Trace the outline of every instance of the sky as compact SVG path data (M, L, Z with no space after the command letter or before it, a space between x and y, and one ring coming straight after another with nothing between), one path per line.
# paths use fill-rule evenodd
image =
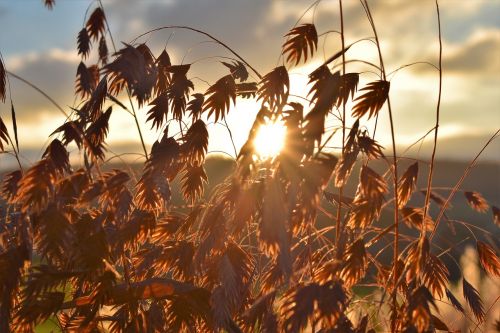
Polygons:
M500 125L500 0L495 0L440 0L443 49L443 88L438 148L438 157L470 161ZM128 42L143 32L165 25L187 25L206 31L228 44L264 75L279 64L283 36L297 23L314 23L319 34L340 28L338 0L324 0L300 17L313 2L292 0L102 0L115 43ZM68 111L75 105L74 88L76 69L80 61L76 51L76 36L84 24L86 15L95 8L97 2L86 0L57 0L53 10L47 10L40 0L0 0L0 51L8 70L28 80L41 88ZM418 62L438 63L438 30L435 3L429 0L413 1L378 0L369 1L381 43L385 66L389 73L407 64ZM403 152L434 126L438 86L438 72L429 65L420 64L404 68L391 75L391 98L399 152ZM157 56L166 47L174 63L192 63L192 79L200 93L226 73L219 56L231 56L226 50L195 33L181 30L165 30L141 38ZM25 162L32 162L41 155L53 130L63 123L64 117L42 96L14 78L10 78L12 97L16 109L21 151ZM141 152L134 120L125 112L116 108L112 115L108 144L111 153ZM308 65L291 68L290 73L293 94L308 95L307 75L326 58L337 52L341 46L339 35L330 33L320 37L316 55ZM254 101L239 100L226 117L238 148L244 143L259 107ZM347 44L373 35L359 1L343 0ZM220 124L210 124L210 151L222 151L234 155L227 130ZM346 54L347 59L361 59L378 63L377 50L370 41L356 43ZM381 111L376 137L390 152L389 124L386 111ZM404 154L425 160L429 160L432 140L431 136L411 148ZM148 148L162 133L151 130L145 122L147 108L138 112ZM348 65L347 71L363 72L359 88L378 77L365 66ZM500 162L500 140L496 140L484 153L482 159ZM9 103L0 105L0 116L10 125L10 107ZM13 158L2 154L0 163L9 164ZM364 121L366 128L372 133L374 123Z

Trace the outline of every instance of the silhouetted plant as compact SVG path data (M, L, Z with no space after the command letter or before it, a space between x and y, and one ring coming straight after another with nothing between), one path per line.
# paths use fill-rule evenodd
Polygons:
M284 62L263 76L230 48L207 33L189 27L175 26L156 29L186 29L204 34L232 52L238 58L231 62L222 62L225 74L202 94L189 77L191 64L172 64L166 49L156 57L146 44L128 43L109 56L107 42L110 37L104 10L98 4L79 33L76 47L82 60L77 69L75 94L82 102L51 135L56 135L38 163L5 174L1 190L4 201L0 227L0 331L5 332L30 332L38 324L55 317L62 332L193 332L216 331L239 332L374 332L380 329L405 332L427 332L450 329L440 318L436 302L446 297L459 312L466 314L470 308L478 326L489 314L476 289L463 278L463 295L468 308L449 290L449 271L441 257L449 252L434 245L434 234L463 178L445 199L433 192L430 178L424 207L407 206L417 189L419 162L412 163L399 178L396 147L391 161L386 159L383 147L362 127L362 122L390 110L390 84L386 77L376 29L366 0L362 3L374 32L381 63L372 65L380 70L380 78L357 90L361 73L347 73L343 23L341 33L343 49L309 73L309 106L289 100L291 84L287 66L307 62L316 51L320 35L312 23L301 24L288 31L282 50ZM204 191L207 180L205 165L209 135L205 120L223 121L238 97L255 98L261 107L247 141L238 153L235 170L206 197ZM138 177L124 170L103 171L111 110L122 108L137 119L133 104L148 106L147 121L163 135L147 152L143 142L146 160ZM277 156L261 160L253 143L260 125L282 120L287 128L285 147ZM326 149L326 121L336 109L343 109L339 127L343 134L342 148L337 155ZM478 258L487 275L500 276L500 262L493 246L477 239ZM66 147L74 141L87 161L82 169L72 169ZM491 206L478 192L464 191L471 208L483 213ZM355 198L344 197L342 190L361 159ZM13 143L4 122L0 118L0 150L10 144L16 156L19 150ZM183 205L173 205L171 182L180 179ZM0 99L5 102L8 72L0 61ZM385 226L379 220L383 210L394 212L394 223ZM384 260L372 249L392 247L393 259ZM344 105L352 100L354 123L348 126ZM375 160L386 161L390 169L384 173L371 166ZM374 286L363 300L356 292L356 286ZM418 237L402 234L401 222L420 233ZM427 207L431 198L441 212L434 218ZM333 71L331 63L342 56L342 71ZM97 51L98 64L86 65L84 61ZM117 99L124 93L130 98L130 109ZM329 224L325 226L318 223L318 213L327 215ZM251 70L260 78L260 82L247 82ZM180 133L170 134L171 123L179 124ZM499 209L491 205L496 225L500 216ZM330 182L339 190L335 193L325 190ZM56 2L45 0L45 5L50 9Z

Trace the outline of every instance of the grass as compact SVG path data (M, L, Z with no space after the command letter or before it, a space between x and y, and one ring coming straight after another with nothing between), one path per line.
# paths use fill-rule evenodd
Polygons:
M439 92L436 107L433 151L428 160L403 159L398 155L390 87L398 83L387 78L380 38L367 0L359 1L375 36L370 38L379 57L376 63L349 57L342 5L339 1L341 49L308 73L309 90L297 99L291 93L290 69L310 62L323 35L312 22L299 22L286 33L278 66L263 74L224 42L208 32L186 26L166 26L148 31L116 50L102 1L93 2L77 39L77 48L82 60L77 70L75 94L77 108L67 110L51 100L67 118L57 129L42 158L30 166L21 166L3 176L0 255L0 332L37 330L135 332L193 331L200 332L303 332L424 332L456 329L456 321L441 317L441 304L451 304L451 312L464 321L463 327L490 329L498 300L482 297L480 281L472 277L458 260L466 243L477 248L475 268L494 281L500 274L496 240L500 211L493 203L498 200L498 189L491 184L489 167L476 165L477 159L498 133L459 171L436 156L442 81L442 50L439 5L436 0L437 38L439 42ZM221 77L204 91L192 80L190 63L174 64L166 50L154 50L137 41L162 31L180 29L205 36L235 57L223 60ZM143 164L110 166L106 164L110 115L118 109L132 116L144 154ZM225 119L228 112L242 98L253 99L261 108L242 148L238 152ZM263 156L254 143L261 127L281 123L286 127L285 147L275 156ZM236 160L207 158L209 122L225 124L230 139L227 146L237 154ZM375 138L376 127L365 125L385 112L389 117L392 146L382 147ZM0 122L0 148L19 157L17 126L12 106L13 134ZM146 125L158 131L159 139L147 150L136 111L148 106ZM375 70L379 78L357 87L368 72L350 72L353 59ZM9 78L25 80L9 72L2 63L0 97L5 101ZM70 164L68 146L77 146L83 165ZM330 149L327 142L339 136L342 147ZM468 221L485 212L485 226ZM99 61L88 65L89 53ZM42 89L24 80L49 99ZM306 11L314 10L319 2L314 2ZM70 286L70 292L61 291L62 286ZM50 9L55 1L44 1ZM334 127L324 127L332 119ZM462 288L452 288L455 280Z

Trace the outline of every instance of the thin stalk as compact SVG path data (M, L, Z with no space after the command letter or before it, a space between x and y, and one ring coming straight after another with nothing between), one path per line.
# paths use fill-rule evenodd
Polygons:
M339 190L339 200L337 212L336 227L335 243L336 253L337 258L340 258L340 254L339 247L342 223L341 219L342 215L342 205L343 189L342 185ZM342 108L342 156L344 156L345 152L346 112L346 101L344 98ZM341 27L340 33L342 50L345 48L344 27L343 13L342 0L339 0L340 21ZM342 74L345 75L346 73L346 65L345 52L342 52Z
M455 194L459 189L461 185L472 169L475 165L479 157L486 148L500 133L500 129L498 129L490 138L485 144L475 157L469 164L459 180L452 190L448 196L441 209L434 225L434 228L429 238L429 242L432 240L437 230L439 224L442 218L443 217L448 206Z
M398 182L397 157L395 137L394 124L392 114L392 110L389 96L388 95L387 100L388 111L390 124L393 155L393 175L394 197L394 234L393 251L394 249L393 258L393 265L394 269L393 284L394 289L392 295L392 308L395 312L397 305L397 290L395 289L399 278L396 269L399 253L398 249L399 237L399 216L398 187ZM364 4L368 18L374 34L379 56L382 78L386 80L385 66L384 65L379 41L377 31L369 7L367 0L364 0ZM395 331L395 317L391 323L391 330Z
M429 206L431 190L432 186L432 180L434 171L435 163L435 157L437 145L440 114L440 109L442 90L442 43L441 32L440 13L439 9L438 0L435 0L436 6L438 26L439 38L439 82L438 99L436 109L436 122L434 130L434 141L427 184L427 189L425 199L423 216L426 217ZM425 233L425 223L422 223L421 237L424 237Z
M237 149L235 145L231 129L230 128L227 123L226 119L224 119L224 123L226 128L227 128L230 138L230 140L232 144L234 151L236 159L238 156Z
M252 66L243 58L235 51L226 44L220 40L210 34L198 29L187 26L175 25L171 25L169 26L165 26L153 29L139 35L130 42L133 43L138 39L146 35L159 31L169 29L183 29L193 31L206 36L225 48L235 56L249 68L257 75L259 79L262 79L262 75Z
M140 127L134 105L132 100L130 91L127 86L126 92L127 90L127 94L131 108L131 113L134 119L138 132L143 150L147 160L148 156L148 155L143 136L142 131ZM105 18L106 29L107 29L113 48L113 49L116 54L117 49L108 23L107 18ZM101 0L98 0L100 6L103 12L105 12L105 10L103 4Z

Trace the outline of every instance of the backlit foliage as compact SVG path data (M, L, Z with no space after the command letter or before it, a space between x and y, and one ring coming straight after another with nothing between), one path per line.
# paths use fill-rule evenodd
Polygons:
M241 58L216 64L223 70L222 76L207 88L194 85L191 64L176 63L165 48L157 53L144 43L124 43L112 53L108 52L109 33L105 14L98 1L77 36L76 45L81 60L76 72L75 95L80 101L65 122L56 128L42 158L31 166L5 173L0 191L3 198L0 220L0 332L32 332L35 326L50 319L63 332L335 332L365 333L378 331L423 332L449 329L436 304L447 301L460 313L480 325L489 314L478 291L463 277L462 284L463 303L450 292L448 260L455 246L443 249L431 238L440 221L433 210L441 210L451 226L449 202L430 188L418 189L419 162L413 162L397 180L398 160L391 164L385 150L368 130L367 120L385 112L390 98L390 84L383 71L380 79L358 85L372 76L340 69L333 62L348 55L348 45L321 64L313 62L321 35L312 23L298 25L285 34L282 63L262 76ZM222 122L241 98L254 99L260 110L244 144L237 155L234 170L208 194L206 164L209 140L208 122ZM106 169L107 139L112 113L127 111L137 120L134 108L126 106L123 97L145 109L148 125L159 133L137 175L127 169ZM286 125L285 148L276 156L260 157L253 142L261 125L278 120ZM308 62L316 67L308 73L309 88L298 101L290 95L289 65ZM493 244L482 238L476 242L481 266L490 276L500 276L500 262ZM464 191L465 198L473 209L485 213L490 205L478 192ZM332 119L342 139L339 150L325 149L333 130L325 124ZM6 125L0 117L0 148L2 152L13 144ZM75 143L84 162L82 168L70 163L70 143ZM0 99L5 102L7 70L0 60ZM429 193L432 211L413 200L422 192ZM342 190L349 181L358 185L353 197ZM352 121L344 117L347 103L352 103ZM491 205L495 223L499 222L500 210ZM384 212L395 212L393 221L384 217ZM260 82L247 82L251 74L260 78ZM383 253L388 249L394 252L393 260ZM45 0L45 5L50 9L56 2Z

